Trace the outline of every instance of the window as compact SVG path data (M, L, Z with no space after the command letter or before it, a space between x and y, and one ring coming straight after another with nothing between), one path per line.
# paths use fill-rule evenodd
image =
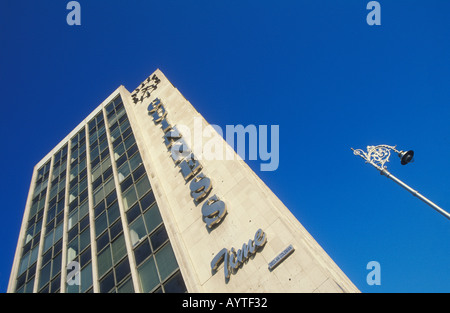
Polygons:
M105 293L103 292L119 291L116 287L124 283L129 279L131 279L131 274L121 222L119 220L108 227L108 222L104 222L105 230L97 238L98 260L98 271L100 288L100 292ZM111 218L104 211L98 218L107 221ZM126 290L130 290L128 286ZM123 291L126 289L120 289Z
M68 265L61 262L63 258L66 264L76 260L80 264L81 285L66 285L67 292L93 292L93 271L98 272L98 284L101 292L134 292L134 284L139 284L143 292L187 292L164 224L131 127L121 98L118 96L101 110L61 149L53 157L52 162L48 162L37 171L21 256L16 286L19 293L32 291L34 282L39 292L58 292L61 285L61 271ZM130 263L136 264L139 280L133 284L131 274ZM132 247L129 255L125 241L125 235L130 235ZM63 231L67 231L64 237L67 241L66 255L62 254ZM124 206L126 220L121 220L119 204ZM122 222L128 223L129 234L124 233ZM92 257L98 258L97 269L93 269ZM37 268L36 261L39 256L42 260L42 268ZM117 181L113 176L113 166L117 168ZM64 212L68 220L64 223ZM41 236L43 247L39 243ZM36 272L40 278L36 281ZM96 241L91 245L91 238ZM65 203L69 206L66 212ZM117 190L115 182L119 183ZM40 249L43 255L38 255ZM66 229L61 225L68 225Z
M38 169L35 182L32 201L27 225L27 229L22 249L22 256L19 264L19 268L16 283L16 292L32 292L36 270L36 265L39 249L41 231L43 220L45 201L46 203L46 193L48 186L48 181L51 162L50 160ZM50 249L54 239L52 231L52 236L48 236L47 241L47 250ZM53 229L54 224L51 224L50 230ZM51 208L56 213L57 208Z
M178 267L171 245L168 243L155 254L156 262L158 265L158 267L161 279L163 281L173 273Z
M159 280L155 263L153 256L152 258L150 258L143 264L139 267L138 271L141 287L143 292L147 293L151 291L159 284Z
M113 191L115 187L113 178L111 177L102 185L94 192L93 198L93 205L96 206L108 196Z
M138 199L141 200L146 193L150 190L150 184L148 180L147 176L141 177L143 178L134 183L134 175L138 169L133 174L126 179L121 185L121 189L126 191L122 194L125 210L126 211L133 206ZM136 176L143 176L139 172Z
M45 229L46 233L44 239L42 261L39 278L38 287L38 292L58 292L60 288L60 279L62 263L62 248L63 226L65 198L65 192L67 165L67 155L68 145L66 145L53 155L53 168L50 186L51 187L49 195L48 206L46 214ZM37 201L33 203L32 207L38 211L36 218L33 217L29 222L41 217L44 214L42 209L45 205L45 197L40 193L40 200L36 206ZM42 219L27 229L26 242L31 242L32 238L32 234L36 234L36 231L41 229ZM28 262L32 264L36 261L38 252L38 245L32 249ZM47 169L51 166L48 162L44 167L42 175L43 182L47 182L48 173ZM36 271L36 265L32 265L32 269L33 275ZM21 281L30 280L31 275L26 279L21 278ZM25 289L32 288L28 283Z
M83 128L71 141L71 164L69 190L69 204L67 246L67 263L65 266L69 265L72 261L78 262L80 266L80 285L66 283L66 289L68 293L83 293L92 290L91 245L90 237L89 214L88 187L86 157L86 146L85 129Z
M110 125L114 124L124 113L125 111L120 95L113 100L105 107L109 124Z
M142 164L142 161L139 153L137 153L128 161L124 162L118 170L119 178L119 183L123 182L125 178L127 178L130 173L134 172L137 167Z
M139 263L138 272L141 287L143 292L147 293L150 292L186 292L186 288L178 268L178 266L170 243L167 243L154 254L150 255L145 261ZM141 245L145 248L145 243Z

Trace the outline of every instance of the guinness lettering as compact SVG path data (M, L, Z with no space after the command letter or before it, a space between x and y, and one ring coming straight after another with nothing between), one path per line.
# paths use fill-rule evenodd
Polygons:
M155 124L160 124L164 134L164 142L166 146L171 152L171 157L175 164L179 167L180 171L186 182L190 182L189 188L191 196L197 205L206 199L202 206L201 211L206 227L210 229L217 226L225 217L227 213L227 208L225 203L215 194L207 199L212 190L212 184L210 178L200 171L203 169L201 164L183 138L176 126L172 126L167 119L168 114L161 100L157 98L150 103L147 109L148 113L152 118ZM241 248L236 251L234 247L229 250L225 248L220 251L213 259L210 264L211 270L215 273L222 262L224 263L224 273L226 282L230 277L231 273L235 274L240 267L253 255L264 246L267 240L266 234L259 228L253 239L243 244ZM151 78L159 83L159 79L155 76Z
M211 228L216 224L221 221L222 217L223 218L227 211L226 206L226 204L222 201L215 195L211 197L203 204L202 209L202 215L204 216L204 220L207 225L208 228Z
M171 150L171 156L175 164L178 165L182 159L183 159L190 155L192 152L182 138L178 140L172 145Z
M198 160L197 161L192 153L191 154L181 161L180 165L181 172L186 181L188 181L199 172L202 168L202 167Z
M191 181L190 185L191 195L193 199L197 202L199 202L205 198L208 195L212 188L211 182L209 178L207 177L202 173L200 173Z
M148 113L152 118L155 124L160 124L164 134L164 142L167 148L171 150L171 157L175 164L179 166L182 175L187 182L191 180L190 186L191 196L196 204L201 203L208 196L212 189L212 184L210 179L201 172L202 166L191 151L183 139L182 136L176 127L171 125L167 119L168 114L161 100L157 98L150 103L147 109ZM226 217L227 209L225 203L219 199L215 194L206 201L202 207L203 220L209 229L218 224ZM156 82L154 90L160 80L154 75L151 80Z

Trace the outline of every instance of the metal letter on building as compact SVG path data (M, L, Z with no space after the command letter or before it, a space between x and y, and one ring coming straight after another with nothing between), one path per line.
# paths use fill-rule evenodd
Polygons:
M217 195L213 195L203 204L202 209L202 214L204 218L205 223L206 223L208 228L212 228L213 226L221 221L227 212L227 210L225 202L221 201Z
M197 172L201 170L202 167L199 161L194 158L196 157L192 154L190 154L187 158L180 163L181 172L186 181L190 180Z
M191 181L190 185L191 195L197 203L201 201L208 195L211 190L212 187L211 180L202 173L200 173Z

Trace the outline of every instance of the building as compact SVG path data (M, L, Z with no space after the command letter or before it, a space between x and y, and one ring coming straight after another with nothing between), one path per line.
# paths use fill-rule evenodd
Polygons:
M7 292L359 292L353 284L283 204L223 139L216 131L210 131L204 146L214 140L232 159L200 158L188 133L195 133L194 124L209 125L195 109L166 78L158 69L131 93L121 85L35 166Z

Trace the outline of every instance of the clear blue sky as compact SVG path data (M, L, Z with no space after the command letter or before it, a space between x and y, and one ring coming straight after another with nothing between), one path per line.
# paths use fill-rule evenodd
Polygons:
M249 162L255 171L287 206L362 292L450 292L450 222L352 154L350 147L359 148L380 144L398 145L399 149L415 149L416 163L402 167L395 156L391 158L390 171L444 208L450 210L450 39L450 1L381 1L381 26L369 26L366 22L368 0L324 1L231 1L213 0L117 1L81 0L81 26L67 26L66 0L3 1L0 10L0 62L2 165L0 224L1 249L0 270L0 291L6 291L33 167L43 157L114 90L121 84L131 91L158 67L210 123L224 127L228 124L280 125L280 166L275 172L259 172L259 162ZM381 286L370 286L366 284L367 262L375 260L381 264Z

